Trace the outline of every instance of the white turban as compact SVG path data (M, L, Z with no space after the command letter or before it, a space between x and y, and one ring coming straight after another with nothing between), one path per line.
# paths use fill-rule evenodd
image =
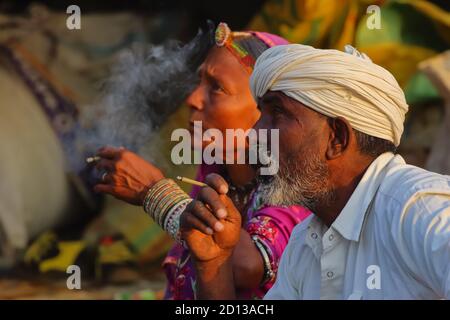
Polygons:
M336 50L324 50L298 44L291 44L272 47L264 52L257 60L250 80L251 90L255 100L261 97L268 91L280 91L310 108L324 115L331 117L336 117L340 116L346 118L355 129L366 134L393 142L398 147L403 130L403 124L408 107L404 94L396 80L388 71L372 62L365 54L361 54L351 46L346 46L346 53Z

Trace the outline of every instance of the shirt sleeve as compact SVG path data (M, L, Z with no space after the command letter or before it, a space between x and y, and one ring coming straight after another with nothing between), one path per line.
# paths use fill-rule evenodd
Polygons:
M417 278L421 280L435 292L439 297L450 299L450 195L427 192L414 195L409 201L406 208L400 218L400 233L398 245L400 252L403 256L406 263Z

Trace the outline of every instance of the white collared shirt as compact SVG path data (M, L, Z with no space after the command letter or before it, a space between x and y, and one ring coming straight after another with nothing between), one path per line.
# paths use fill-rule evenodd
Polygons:
M450 176L440 175L406 164L401 156L385 153L378 157L369 167L341 213L329 228L317 217L313 215L295 227L281 260L275 284L264 299L450 299Z

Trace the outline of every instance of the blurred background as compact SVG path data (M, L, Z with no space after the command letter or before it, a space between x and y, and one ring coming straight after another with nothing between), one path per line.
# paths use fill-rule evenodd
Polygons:
M392 72L403 88L410 106L400 151L409 163L445 174L450 174L450 16L450 0L392 0L310 0L184 1L180 0L90 1L49 0L45 1L0 0L0 299L161 299L166 280L160 267L163 257L172 244L170 238L139 208L128 205L109 197L100 197L92 192L92 175L82 160L101 144L125 145L163 168L167 176L194 176L195 166L174 166L170 160L170 134L174 128L186 127L188 110L179 100L168 99L170 78L163 77L167 70L182 70L186 61L178 53L206 24L207 19L227 22L232 30L250 29L278 34L292 42L342 50L345 44L352 44L378 64ZM68 290L66 284L68 265L80 265L82 272L82 290ZM66 25L68 6L74 4L81 8L81 30L69 30ZM367 19L373 14L366 11L371 4L380 6L381 29L368 29ZM139 44L156 55L152 67L135 52ZM142 70L149 70L152 76L142 75Z

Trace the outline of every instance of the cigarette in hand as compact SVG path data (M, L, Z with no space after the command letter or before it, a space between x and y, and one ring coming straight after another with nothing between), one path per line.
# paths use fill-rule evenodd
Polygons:
M198 181L188 178L180 176L177 176L177 180L194 185L201 186L199 187L204 187L208 185L202 182Z
M102 159L101 158L100 156L93 156L91 157L86 158L85 162L89 164L92 163L97 162Z

